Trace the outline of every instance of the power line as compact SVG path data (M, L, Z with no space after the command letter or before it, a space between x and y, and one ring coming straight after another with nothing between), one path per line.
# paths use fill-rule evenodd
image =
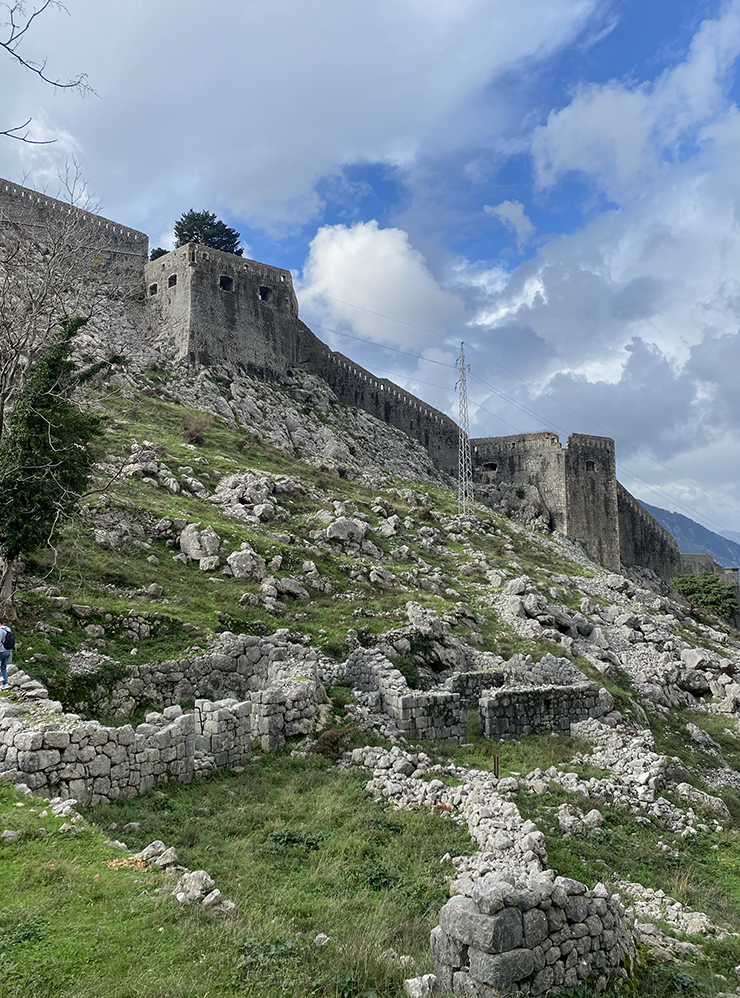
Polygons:
M667 501L678 505L692 514L699 522L703 520L717 527L720 531L724 529L721 525L705 514L701 513L684 500L679 499L640 476L620 461L619 467L630 479L641 484L663 497ZM366 343L375 347L406 355L421 361L426 361L454 370L452 365L426 358L420 355L385 345L378 344L374 341L338 330L332 330L319 324L314 324L317 328ZM505 393L471 374L474 379L507 402L525 413L539 419L543 419L540 415ZM525 431L512 424L479 403L473 402L477 409L495 418L519 434ZM428 382L415 378L409 378L411 383L435 388L453 394L448 387ZM386 370L373 365L374 370L398 378L398 372ZM567 432L556 424L550 423L552 428L563 434Z

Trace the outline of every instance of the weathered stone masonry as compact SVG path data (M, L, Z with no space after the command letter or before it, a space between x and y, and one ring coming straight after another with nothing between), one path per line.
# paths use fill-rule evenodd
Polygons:
M0 236L15 233L24 234L43 246L50 232L70 237L88 272L100 274L105 281L108 272L114 272L118 279L127 278L140 283L143 268L148 258L148 238L146 234L37 192L0 179Z
M285 743L286 738L307 734L314 730L319 716L319 705L327 699L317 675L318 652L314 648L291 641L287 628L267 637L222 632L210 652L167 661L129 665L128 675L113 688L107 703L108 708L127 716L141 703L153 704L160 709L202 697L218 699L225 697L251 702L252 737L259 740L264 749L274 749Z
M617 572L623 567L648 567L667 582L680 572L680 556L677 542L630 494L616 479L614 441L610 438L571 433L564 449L555 433L548 432L502 437L472 439L474 471L482 481L499 481L536 487L551 516L551 526L583 546L589 556L605 567Z
M458 693L446 690L423 692L410 690L404 677L381 653L359 648L351 653L346 664L346 678L353 688L366 693L378 693L380 710L394 720L397 727L408 740L421 739L426 741L459 743L467 740L467 715L465 702Z
M599 688L595 683L583 682L575 685L491 690L479 700L481 734L488 739L514 739L534 733L545 731L560 731L569 733L571 724L589 717L600 717L604 712L599 700Z
M554 986L573 987L589 979L600 992L627 975L623 965L631 966L636 952L630 924L620 903L600 884L591 892L582 883L566 878L535 877L516 885L492 873L472 886L469 896L455 896L442 908L439 925L432 931L431 946L435 961L435 973L440 991L481 998L507 994L541 995Z
M251 733L251 703L228 699L217 702L197 700L193 712L184 713L180 706L170 706L163 714L149 713L146 721L135 729L130 725L107 727L95 721L79 721L72 716L59 715L58 726L52 720L41 729L29 730L20 717L6 716L0 720L0 778L29 787L36 794L75 799L85 806L146 793L158 782L189 782L192 778L225 766L243 766L249 756Z

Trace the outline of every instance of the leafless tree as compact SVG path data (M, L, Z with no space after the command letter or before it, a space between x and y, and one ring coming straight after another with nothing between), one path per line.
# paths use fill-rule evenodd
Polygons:
M37 19L50 9L67 10L59 0L45 0L29 9L24 0L18 0L14 3L0 2L0 44L0 48L21 67L55 89L78 91L82 96L95 93L88 83L87 74L80 74L65 81L48 75L46 69L46 60L40 63L28 59L21 53L20 49L29 31ZM28 118L21 124L0 130L0 135L31 144L49 144L56 140L35 140L29 137L29 129L32 119Z

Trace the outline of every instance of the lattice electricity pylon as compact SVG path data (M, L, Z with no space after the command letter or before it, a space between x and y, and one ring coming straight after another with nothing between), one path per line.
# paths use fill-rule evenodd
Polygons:
M465 343L461 342L460 354L456 362L460 375L456 384L459 394L459 458L458 481L458 511L460 515L465 516L469 513L473 499L472 467L469 434L469 423L466 376L469 365L465 365L464 348Z

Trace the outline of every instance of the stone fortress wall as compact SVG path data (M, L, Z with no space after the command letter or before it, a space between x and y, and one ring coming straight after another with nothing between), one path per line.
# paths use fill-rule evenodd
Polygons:
M324 378L341 403L360 408L417 440L427 449L437 467L452 475L456 474L458 449L458 427L454 421L386 379L380 379L320 341L299 318L291 272L192 243L179 248L145 266L146 303L143 320L150 340L171 357L193 365L216 366L224 364L242 368L246 373L267 379L284 377L296 367Z
M143 321L159 347L173 359L197 366L217 367L222 364L237 367L254 376L268 378L284 375L297 362L297 335L298 307L290 272L197 244L186 244L145 265L144 272L146 302Z
M289 271L191 243L147 263L148 239L144 234L5 181L0 181L0 223L41 233L59 218L75 218L84 231L92 272L103 265L121 267L142 282L143 305L132 317L147 341L177 361L196 366L234 366L261 378L286 378L297 368L324 378L342 404L358 407L407 434L425 447L436 467L454 477L458 461L458 426L452 419L386 379L380 379L320 341L298 316L298 305ZM605 567L619 572L622 565L647 567L667 581L677 573L680 558L675 540L616 482L613 440L603 437L571 433L564 449L555 433L546 432L472 440L474 468L481 478L537 486L555 528L581 543L589 555Z
M688 571L683 566L684 556L680 554L676 539L617 481L618 515L620 555L622 565L628 567L646 567L667 580Z
M611 438L571 433L564 449L556 433L546 432L471 440L474 472L483 481L501 481L536 487L551 515L551 526L582 545L590 556L605 567L618 572L624 567L638 566L647 568L666 581L681 573L681 559L677 542L631 495L616 479L614 442Z
M41 245L47 244L51 233L52 239L63 240L75 248L86 271L97 273L106 279L107 275L115 276L117 282L124 280L140 283L143 267L148 259L148 236L144 233L130 228L91 212L78 208L46 195L0 179L0 236L15 233L32 239Z

